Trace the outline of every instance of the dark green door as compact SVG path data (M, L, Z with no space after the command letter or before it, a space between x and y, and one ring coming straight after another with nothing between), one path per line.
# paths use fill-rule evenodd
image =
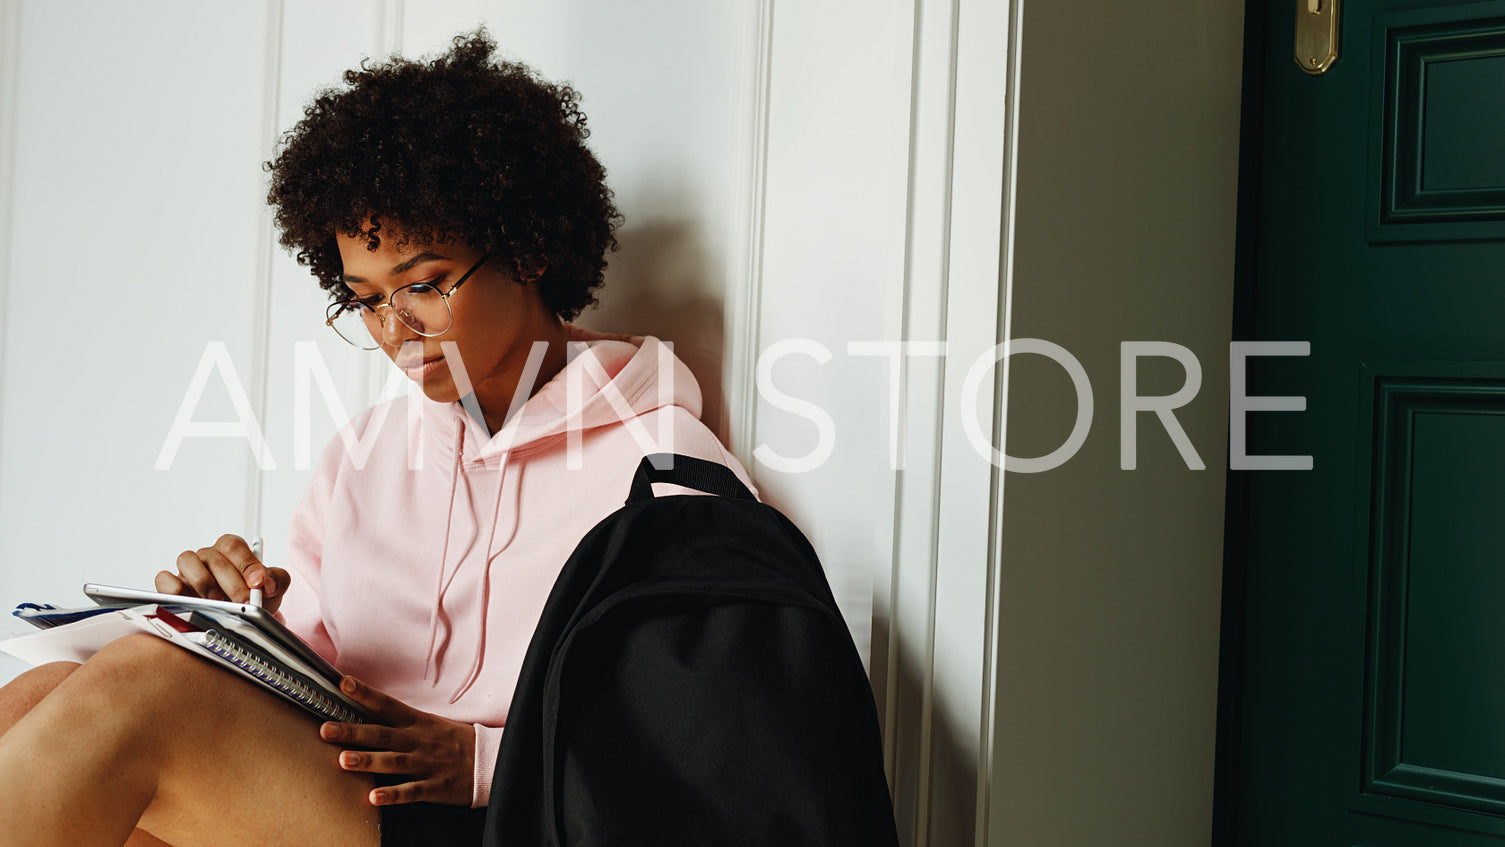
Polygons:
M1306 396L1307 410L1250 412L1249 454L1313 456L1311 471L1251 471L1233 475L1232 503L1247 495L1247 535L1231 557L1234 594L1242 584L1241 688L1235 686L1222 798L1239 845L1449 846L1505 843L1505 2L1466 3L1419 0L1340 0L1340 58L1326 75L1308 76L1292 61L1294 20L1312 0L1281 0L1252 8L1248 24L1261 27L1256 96L1258 178L1245 180L1246 199L1244 273L1253 281L1244 328L1260 341L1310 341L1310 356L1267 357L1250 363L1250 394Z

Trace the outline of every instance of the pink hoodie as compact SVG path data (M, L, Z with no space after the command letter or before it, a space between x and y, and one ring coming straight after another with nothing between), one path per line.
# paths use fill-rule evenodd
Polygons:
M727 464L751 487L744 469L699 420L701 396L693 374L656 338L599 334L570 326L573 359L492 437L457 404L401 397L361 413L325 450L290 527L289 568L295 579L280 610L288 626L339 668L413 707L476 725L473 807L485 806L502 732L526 648L556 576L584 533L625 502L633 472L645 453L671 451Z

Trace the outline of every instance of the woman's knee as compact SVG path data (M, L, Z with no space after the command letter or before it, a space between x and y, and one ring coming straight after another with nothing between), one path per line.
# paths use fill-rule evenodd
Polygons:
M68 681L69 701L83 708L128 702L134 693L150 699L168 692L190 695L209 666L185 650L164 639L144 633L117 638L98 651L83 664L60 662L38 667L22 675L0 692L0 720L5 720L7 707L13 714L9 722L0 725L7 728L54 690Z
M196 679L211 669L209 665L184 649L164 639L144 633L125 636L109 643L86 662L83 667L91 678L108 690L120 691L145 687L166 687L186 693L194 687Z
M0 688L0 734L4 733L81 666L76 662L55 662L33 668L17 676L13 681Z
M202 677L209 665L166 639L143 633L121 637L103 647L63 680L56 694L45 702L49 719L65 725L75 721L88 721L103 738L148 740L157 737L149 731L163 724L163 715L185 711L191 714L203 713L197 693L207 689Z
M242 689L229 683L239 680L232 672L166 639L143 633L125 636L108 644L87 661L74 677L72 688L82 697L107 696L111 705L141 714L156 710L159 703L171 702L180 716L185 712L209 714L200 707L211 707L216 712L231 710L238 703ZM246 691L258 690L248 685Z
M32 668L16 677L14 681L0 690L9 693L13 690L37 692L43 697L80 667L79 663L68 661L57 661Z

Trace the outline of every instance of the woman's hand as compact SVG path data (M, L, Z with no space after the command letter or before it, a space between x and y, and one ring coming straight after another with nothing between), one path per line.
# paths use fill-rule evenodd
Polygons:
M228 534L220 537L213 546L180 553L176 562L178 574L163 570L156 575L154 583L158 592L247 603L252 588L261 588L263 592L262 606L269 612L276 612L291 581L289 573L282 568L266 568L253 553L245 540L237 536Z
M370 792L370 803L379 806L421 801L470 807L472 800L475 750L475 727L415 709L348 676L341 679L341 690L386 725L327 722L319 728L322 740L347 748L338 757L343 770L413 777L410 781L389 787L379 787Z

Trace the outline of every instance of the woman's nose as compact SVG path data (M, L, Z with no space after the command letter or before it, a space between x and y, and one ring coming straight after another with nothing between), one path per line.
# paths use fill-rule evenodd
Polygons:
M400 319L396 311L388 304L383 304L377 309L384 309L385 313L378 313L381 318L382 342L387 345L396 347L401 345L404 341L415 339L420 336Z

